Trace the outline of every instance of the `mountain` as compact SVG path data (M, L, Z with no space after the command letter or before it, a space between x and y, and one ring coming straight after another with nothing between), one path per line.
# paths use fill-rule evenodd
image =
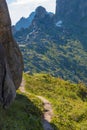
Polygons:
M47 15L49 15L51 18L54 14L50 12L47 12L44 7L38 6L40 7L36 8L35 12L33 12L28 16L30 17L24 18L26 17L22 17L14 26L12 26L13 33L17 32L15 31L20 31L21 29L25 29L29 28L35 18L37 17L38 20L40 16L40 18L42 18L46 16Z
M24 57L24 61L25 65L24 70L29 72L32 73L40 72L49 73L52 75L60 77L66 80L70 80L76 82L83 82L87 83L87 37L87 33L86 24L87 26L86 20L87 22L86 16L85 5L87 8L86 3L86 1L81 2L77 1L70 1L63 0L59 1L56 1L56 13L54 14L47 12L45 8L40 6L35 10L35 15L30 26L29 27L25 29L23 28L15 33L14 37L20 46L22 52ZM83 17L82 12L84 12L84 19L81 24L80 18L82 19ZM78 6L77 5L79 6L78 11L74 8ZM70 7L67 6L70 5ZM76 25L75 23L76 20Z
M17 31L21 29L22 28L28 28L32 22L33 18L34 20L35 12L33 12L28 16L30 17L26 18L23 17L16 23L15 28Z

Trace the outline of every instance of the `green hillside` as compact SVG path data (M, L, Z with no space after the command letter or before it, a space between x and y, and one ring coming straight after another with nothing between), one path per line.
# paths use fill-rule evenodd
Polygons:
M83 84L73 84L68 81L65 81L59 78L55 78L51 76L48 74L35 74L33 75L26 75L24 76L26 81L26 91L30 93L32 93L36 95L40 95L48 99L52 104L52 105L54 112L54 116L51 122L55 130L87 130L87 89L85 85Z
M35 39L31 38L29 38L33 40L31 40L20 44L20 47L24 58L24 62L25 64L24 69L25 71L29 71L31 73L37 73L41 72L44 73L49 73L54 76L56 76L58 77L76 82L87 82L87 52L84 48L81 41L77 38L73 38L73 35L67 34L68 32L66 34L58 32L58 33L55 34L51 36L52 35L47 35L46 33L38 34L37 35ZM56 40L55 35L57 35L56 38L57 36L59 40Z

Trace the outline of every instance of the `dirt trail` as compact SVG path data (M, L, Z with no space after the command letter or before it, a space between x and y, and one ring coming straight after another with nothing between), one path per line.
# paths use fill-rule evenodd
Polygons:
M22 79L22 82L19 88L19 89L22 93L26 93L25 88L25 81L26 80Z
M53 112L51 104L48 100L41 96L36 96L43 102L44 108L44 113L42 121L43 126L44 130L54 130L50 124L51 120L53 116Z
M41 96L35 96L37 97L43 102L44 108L44 115L43 113L42 123L44 130L54 130L50 124L51 120L53 116L53 112L51 104L48 100ZM25 86L25 82L23 78L21 85L20 88L19 88L22 93L27 93L28 95L28 92L26 92L24 86Z

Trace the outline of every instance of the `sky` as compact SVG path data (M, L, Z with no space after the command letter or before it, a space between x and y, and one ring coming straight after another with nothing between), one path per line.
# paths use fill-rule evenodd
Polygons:
M13 25L22 17L28 17L31 12L35 10L38 6L42 6L46 8L47 11L52 12L54 13L55 11L56 0L6 0L8 5L9 10L11 18L12 24Z

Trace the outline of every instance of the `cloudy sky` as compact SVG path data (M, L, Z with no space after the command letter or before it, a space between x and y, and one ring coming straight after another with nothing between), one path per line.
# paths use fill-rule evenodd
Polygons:
M47 10L47 11L51 12L55 12L55 8L56 0L6 0L8 4L9 9L12 22L13 26L22 16L27 17L28 17L31 12L35 10L35 8L39 6L40 5L46 8Z

